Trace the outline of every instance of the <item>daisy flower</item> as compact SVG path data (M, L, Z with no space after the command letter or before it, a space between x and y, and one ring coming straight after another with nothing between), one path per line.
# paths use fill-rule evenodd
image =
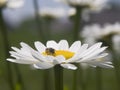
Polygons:
M116 52L119 53L120 53L120 35L116 35L112 38L113 44L113 46Z
M28 45L22 42L20 43L21 47L20 49L16 48L17 47L13 47L11 48L15 51L10 51L10 53L13 58L8 58L7 60L11 62L23 64L30 64L34 66L35 68L40 69L48 69L54 67L54 66L59 64L61 66L65 68L74 70L78 68L75 66L75 62L77 64L84 63L88 64L88 65L96 67L97 66L108 68L112 68L114 66L112 66L110 61L102 59L104 57L109 54L105 53L102 52L108 47L101 47L102 43L101 42L97 43L90 47L88 47L88 44L83 44L82 46L80 41L75 41L69 48L69 45L67 41L65 40L60 40L58 43L53 40L49 40L51 41L47 41L46 46L40 42L38 41L37 41L34 43L36 50L35 50Z
M87 7L94 11L99 11L108 6L107 4L108 0L56 0L54 1L59 1L60 3L60 1L68 4L72 6L78 6L83 7Z
M97 24L94 24L90 26L87 26L83 29L82 33L79 34L85 39L85 42L93 44L96 43L96 42L102 40L107 41L111 40L114 44L114 40L116 39L113 39L115 35L120 36L120 23L117 23L113 24L105 24L103 27Z
M22 6L23 6L24 2L24 0L0 0L0 7L4 7L13 8L18 8Z
M41 9L39 13L40 15L41 16L45 18L58 18L70 16L74 15L76 12L77 11L73 8L66 9L64 8L59 8L61 7L57 8L49 7L45 7Z
M18 8L22 6L23 6L24 2L24 0L8 0L7 7L10 8Z

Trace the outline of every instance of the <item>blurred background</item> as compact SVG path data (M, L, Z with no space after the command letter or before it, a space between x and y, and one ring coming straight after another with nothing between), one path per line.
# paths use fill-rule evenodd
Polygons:
M54 90L54 80L53 69L47 70L38 70L34 69L28 65L23 65L6 62L6 58L10 57L8 52L11 46L20 47L20 42L24 42L28 44L34 48L34 41L40 41L44 43L48 40L56 40L57 42L62 39L67 39L70 44L76 40L80 40L84 43L89 43L90 46L99 41L102 41L104 46L109 46L107 52L111 54L105 59L109 59L113 61L114 69L100 68L100 72L96 72L96 68L83 66L81 65L82 69L78 70L77 77L76 85L77 89L75 90L120 90L120 33L120 0L104 0L100 0L93 5L94 0L90 3L84 4L77 4L70 0L0 0L0 90ZM64 69L64 90L72 90L73 78L74 71L70 70ZM49 76L45 77L45 72L50 72ZM64 1L70 1L72 2L66 2ZM47 85L46 83L47 80Z

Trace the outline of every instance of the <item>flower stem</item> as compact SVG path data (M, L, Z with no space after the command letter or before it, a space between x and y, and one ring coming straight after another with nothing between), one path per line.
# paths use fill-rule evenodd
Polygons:
M45 43L46 39L46 38L43 32L42 28L42 24L40 18L39 12L39 8L38 1L40 0L33 0L34 8L35 13L34 11L35 15L36 24L40 35L40 39L43 40L41 41Z
M56 65L54 68L55 81L55 90L63 90L63 69L60 65Z
M52 35L51 26L52 20L55 20L51 18L44 18L45 24L44 23L45 27L44 25L44 31L48 33L45 34L45 37L48 37L49 36L50 41L52 39Z
M8 37L6 28L4 22L3 18L2 11L3 8L0 8L0 29L2 34L4 47L5 49L5 57L8 57L9 55L9 48ZM8 77L8 80L10 87L11 90L16 90L14 88L12 75L12 71L11 66L9 62L6 62L7 66L7 70L8 74L7 73Z
M44 88L43 86L44 90L52 90L52 81L51 77L52 79L51 74L51 70L49 69L45 70L44 70L43 74L45 76L43 76Z
M79 39L79 31L81 23L81 14L82 10L81 7L77 6L76 7L76 13L74 23L74 25L73 34L74 32L73 36L74 34L73 39L74 41Z

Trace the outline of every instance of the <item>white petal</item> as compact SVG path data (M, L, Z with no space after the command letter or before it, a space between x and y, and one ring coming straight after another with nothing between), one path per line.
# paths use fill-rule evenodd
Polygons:
M14 51L19 52L20 52L20 49L19 49L15 47L11 47Z
M87 56L82 59L81 61L84 60L86 60L95 56L99 54L104 51L107 47L103 47L99 49Z
M86 56L92 53L93 51L93 53L98 49L99 49L102 44L103 43L98 43L94 45L89 48L84 52L82 57Z
M12 51L10 51L11 56L17 59L29 59L27 60L32 59L34 58L31 56L20 53Z
M105 53L101 54L97 56L92 57L86 60L79 60L76 62L88 62L95 61L104 57L108 55L108 53ZM101 62L105 61L107 60L104 60Z
M31 50L31 53L33 57L37 60L42 62L43 60L44 62L45 57L40 54L39 52Z
M53 56L47 55L49 56L45 56L45 60L43 61L47 62L51 62L52 63L54 61L55 57Z
M34 43L36 49L41 53L45 51L46 48L41 42L37 41Z
M76 57L77 55L80 59L86 50L87 50L88 44L84 44L80 47L79 51L75 54Z
M23 42L20 43L20 44L24 49L28 50L32 49L29 45Z
M88 47L88 44L84 44L80 47L79 52L79 53L83 53Z
M76 70L77 68L75 65L71 64L61 64L62 67L69 69Z
M111 65L102 63L87 63L94 66L98 66L104 68L115 68Z
M55 64L59 64L67 62L66 61L64 57L65 56L60 56L62 55L55 57L55 59L53 63Z
M33 48L32 48L27 44L23 42L20 43L20 44L22 48L21 49L19 53L27 56L31 56L31 50L35 51L34 50Z
M58 49L58 45L55 41L51 40L52 41L48 41L46 44L47 48L52 48L57 50Z
M73 52L77 52L80 48L81 46L81 42L79 41L75 41L71 46L69 49L69 51Z
M8 57L7 61L8 61L21 64L34 64L39 62L40 61L34 60L30 60L18 59L9 59Z
M72 58L69 59L65 62L73 62L77 61L81 59L81 55L84 55L81 53L85 52L88 46L88 44L83 44L80 48L78 52L76 53L75 54Z
M108 55L108 53L103 53L93 58L94 59L98 58L102 58Z
M10 51L8 52L12 55L20 56L20 54L16 52L12 51Z
M49 63L43 62L39 63L32 65L37 69L48 69L53 67L54 65Z
M59 50L68 50L69 46L67 41L65 40L61 40L59 43Z

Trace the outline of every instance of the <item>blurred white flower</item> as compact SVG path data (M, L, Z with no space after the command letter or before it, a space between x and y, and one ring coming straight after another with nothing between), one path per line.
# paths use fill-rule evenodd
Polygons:
M68 4L74 6L78 6L90 8L88 9L94 11L99 11L106 7L108 7L107 3L109 1L107 0L56 0L54 1L59 1L60 3L60 1Z
M7 0L6 6L9 8L18 8L22 6L23 6L25 0Z
M79 6L85 5L89 5L89 3L90 3L94 0L54 0L57 1L63 2L74 6L78 5L76 6L78 6L81 5Z
M51 40L52 41L47 41L46 46L41 43L42 42L36 41L35 43L35 47L37 50L32 49L30 46L22 42L22 43L19 44L23 47L21 49L15 48L17 47L13 47L11 48L15 51L10 51L10 53L13 58L8 58L7 60L11 62L23 64L30 64L34 66L34 68L41 69L46 69L51 68L58 64L65 68L74 70L78 68L73 64L78 63L84 63L93 66L98 66L107 68L111 68L114 66L112 66L110 61L102 59L104 57L109 54L105 53L102 52L108 47L101 47L102 43L97 43L92 46L88 48L88 44L83 44L82 46L80 41L75 41L69 48L68 42L66 40L62 40L57 43L55 41ZM14 58L16 59L13 59Z
M54 18L58 18L70 16L74 15L76 12L77 11L73 8L70 8L67 10L63 8L47 7L43 8L42 8L39 13L41 15L39 16L45 17Z
M103 27L98 24L94 24L89 26L84 27L83 31L81 35L83 38L87 38L91 37L95 39L99 39L104 37L107 36L112 35L110 34L115 35L116 34L120 35L120 23L117 23L113 24L105 24Z
M107 43L108 42L108 40L110 45L111 42L114 46L115 43L115 46L119 44L118 40L119 42L120 32L120 23L116 23L114 24L105 24L103 27L97 24L91 25L92 26L87 26L83 29L82 33L79 34L84 38L85 42L90 43L88 44L93 44L100 40L104 40L105 42L105 39ZM109 40L110 40L111 40L110 42Z
M115 35L112 39L114 45L113 45L116 52L117 50L117 53L120 53L120 35Z
M108 1L109 0L92 0L91 4L90 5L90 10L93 11L98 11L98 12L104 9L105 8L109 8Z

